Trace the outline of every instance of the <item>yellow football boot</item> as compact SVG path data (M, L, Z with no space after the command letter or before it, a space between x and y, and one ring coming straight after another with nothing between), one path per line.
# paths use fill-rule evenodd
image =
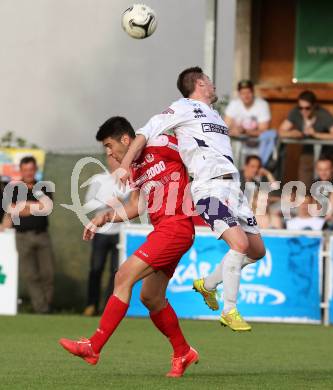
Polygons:
M215 311L219 309L219 305L217 300L216 297L216 289L210 291L205 289L204 286L204 279L202 278L200 279L194 280L193 285L193 289L201 294L204 300L204 301L210 309Z
M222 326L227 326L233 330L234 331L250 331L252 328L242 317L236 308L235 308L231 310L226 314L222 313L221 312L220 322Z

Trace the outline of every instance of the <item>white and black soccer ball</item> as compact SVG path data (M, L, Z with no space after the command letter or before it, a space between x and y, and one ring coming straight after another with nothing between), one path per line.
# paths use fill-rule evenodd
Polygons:
M157 20L155 12L151 8L144 4L135 4L125 10L122 16L122 26L125 31L133 38L138 39L143 39L148 37L153 34L156 29L157 25Z

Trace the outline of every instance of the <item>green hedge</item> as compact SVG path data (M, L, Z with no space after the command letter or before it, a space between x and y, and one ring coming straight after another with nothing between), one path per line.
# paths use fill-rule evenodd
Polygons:
M54 249L56 265L56 282L55 307L58 309L78 311L82 310L85 304L91 244L82 240L82 236L83 226L75 214L71 211L64 208L59 204L72 204L71 197L71 177L72 171L77 161L88 155L79 155L47 154L44 175L44 180L49 180L55 183L54 205L54 209L50 217L50 233L52 240ZM80 176L79 185L81 184L94 174L101 172L101 169L95 164L90 164L85 167ZM91 155L104 163L104 155ZM85 190L83 190L79 193L83 204Z

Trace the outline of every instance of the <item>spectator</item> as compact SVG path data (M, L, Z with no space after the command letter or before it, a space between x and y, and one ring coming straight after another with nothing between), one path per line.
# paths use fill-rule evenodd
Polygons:
M333 186L333 162L329 157L323 156L317 160L315 168L315 179L311 185L321 182L325 182L325 185L319 187L318 189L323 196L329 198L329 202L324 206L323 213L325 217L326 222L325 223L324 229L333 230L333 194L332 190ZM315 188L311 186L311 190L313 189L315 192Z
M251 137L245 142L244 155L258 153L262 159L264 165L266 164L273 151L276 134L275 130L268 131L270 125L271 115L268 103L263 99L255 96L253 83L249 80L243 80L238 83L238 98L231 100L226 109L224 120L229 128L230 136L236 136L245 135Z
M10 183L6 188L4 193L5 207L6 212L3 219L2 229L14 227L16 231L16 242L19 259L20 268L28 290L34 311L42 314L50 312L54 293L54 261L50 238L48 232L48 219L47 215L52 211L53 204L51 198L51 193L46 190L45 186L42 186L40 191L34 187L36 183L35 178L37 170L37 164L34 157L24 157L20 163L21 181Z
M322 155L317 161L315 167L315 178L314 182L321 181L328 181L332 183L333 185L333 163L331 159L327 156Z
M253 209L258 225L261 229L283 229L283 223L281 215L280 206L280 202L276 202L272 204L264 210L261 205L262 201L266 202L266 197L262 200L260 194L257 190L254 194L253 199L252 206L253 204Z
M240 176L241 188L244 192L246 183L250 182L254 183L258 190L261 182L268 182L273 185L273 189L277 189L276 180L272 173L266 169L262 167L262 163L260 158L256 155L248 155L245 160L244 166L240 171Z
M333 115L328 111L317 104L316 95L311 91L303 91L298 98L298 105L291 110L288 115L288 118L283 121L279 129L279 136L283 138L294 138L299 139L310 138L322 140L333 140ZM298 177L300 181L304 182L308 189L313 178L313 145L304 145L299 162L299 166ZM332 154L333 148L329 146L322 147L322 154Z
M101 291L101 284L103 272L107 261L108 255L111 255L110 264L110 272L109 279L105 294L105 303L113 292L115 275L119 266L119 252L118 245L119 241L120 223L111 223L99 230L92 240L92 247L88 285L87 305L83 313L86 316L92 316L98 314ZM128 198L128 193L123 194L113 176L107 173L103 173L94 176L86 194L86 205L85 207L88 212L92 210L102 212L109 208L108 203L112 197L117 197L121 200ZM119 168L119 163L109 155L107 161L110 173Z
M275 179L272 173L262 167L261 160L257 155L250 155L246 157L244 166L240 173L241 188L244 191L246 187L246 183L254 183L255 188L247 188L246 194L250 203L251 203L259 226L264 229L271 228L279 229L283 227L280 206L280 197L277 191L279 188L279 184ZM264 188L260 188L260 183L265 182L270 186ZM267 190L269 191L274 190L268 194L267 194Z
M4 215L4 211L2 205L3 194L4 188L7 183L6 183L3 181L1 175L0 177L0 222L1 224Z
M309 211L309 206L316 204L311 195L306 195L303 203L298 207L298 211L297 216L286 221L287 230L322 230L323 227L326 220L322 217L312 216Z

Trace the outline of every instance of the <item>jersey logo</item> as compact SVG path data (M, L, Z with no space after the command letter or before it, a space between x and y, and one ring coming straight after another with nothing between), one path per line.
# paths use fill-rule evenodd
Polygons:
M228 135L228 127L216 124L210 123L201 123L203 132L207 133L208 132L213 132L225 135Z
M208 147L208 146L204 140L201 140L194 137L194 138L197 143L199 147Z
M153 162L154 160L154 156L152 154L148 153L145 157L146 162L149 163Z
M174 110L172 110L169 106L167 109L162 112L162 114L174 114Z
M193 113L195 114L194 117L195 118L197 119L206 117L206 116L203 112L201 108L194 108Z

